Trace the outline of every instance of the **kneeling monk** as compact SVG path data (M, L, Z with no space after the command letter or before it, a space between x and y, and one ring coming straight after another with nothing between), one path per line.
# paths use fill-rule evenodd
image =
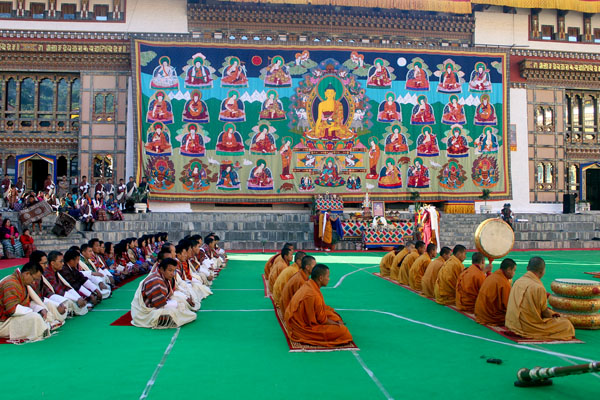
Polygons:
M172 328L181 326L193 321L196 319L196 313L190 310L183 299L183 296L175 298L171 281L172 282L176 274L178 264L176 260L171 258L166 258L161 261L156 271L149 274L140 284L134 296L131 306L132 324L135 326L149 328Z
M476 300L474 310L476 322L484 325L501 326L505 326L505 318L508 301L511 288L511 281L516 271L516 263L511 258L507 258L502 261L499 269L486 278L482 285Z
M486 267L484 255L476 251L472 256L472 265L461 273L456 284L456 307L460 310L470 313L474 313L475 303L478 295L487 275L491 272L492 266L491 261Z
M463 262L466 258L466 248L461 245L456 245L453 250L453 254L440 269L434 287L435 300L439 304L446 305L455 304L456 298L456 285L459 277L464 268Z
M545 261L539 257L532 257L529 262L527 268L527 273L515 282L509 296L505 323L507 328L521 336L532 339L547 340L568 340L574 337L575 331L571 322L547 307L547 293L540 279L545 275Z
M380 276L383 277L389 277L390 275L390 270L396 255L397 255L404 246L399 246L395 248L397 249L391 251L385 255L384 255L380 261Z
M312 269L311 278L294 295L285 312L285 318L290 334L290 339L302 343L319 346L332 347L352 342L352 336L339 315L330 307L325 304L320 288L326 286L329 281L329 268L322 264L318 264Z

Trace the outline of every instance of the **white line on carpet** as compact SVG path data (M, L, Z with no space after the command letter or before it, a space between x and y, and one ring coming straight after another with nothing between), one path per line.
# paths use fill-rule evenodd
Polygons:
M371 267L367 267L361 268L346 274L342 276L334 286L330 287L324 287L327 289L333 289L338 288L345 279L348 276L361 271L368 269L378 267L376 266L369 266Z
M117 312L130 311L130 309L93 309L90 311L97 312Z
M143 392L140 397L140 400L146 399L149 393L155 382L159 372L164 365L177 339L180 329L178 327L173 335L171 340L164 353L162 358L159 363L155 369L153 374L147 384Z
M368 367L360 356L357 352L353 350L352 353L361 366L374 383L376 384L379 389L386 398L388 400L393 400L393 398L387 391L375 375L372 370L368 368Z
M426 326L438 330L458 335L472 338L516 348L542 353L558 357L565 357L574 360L586 362L593 362L594 360L557 352L547 350L539 348L534 348L526 345L509 343L470 334L441 327L425 322L419 321L390 312L378 310L360 309L347 309L339 308L338 311L370 312L387 315L416 324Z
M230 288L215 289L211 288L212 291L264 291L264 289L260 288L252 288L228 289Z

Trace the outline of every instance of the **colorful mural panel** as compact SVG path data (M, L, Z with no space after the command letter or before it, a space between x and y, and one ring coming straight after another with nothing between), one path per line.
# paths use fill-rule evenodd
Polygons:
M407 200L417 190L423 200L477 199L484 188L490 189L492 198L506 198L510 192L508 165L506 109L507 101L506 62L504 54L451 51L422 51L310 46L298 48L269 45L234 45L175 42L156 42L136 40L135 57L138 180L145 175L151 183L153 199L178 201L281 202L308 202L318 192L357 197L368 191L373 198Z

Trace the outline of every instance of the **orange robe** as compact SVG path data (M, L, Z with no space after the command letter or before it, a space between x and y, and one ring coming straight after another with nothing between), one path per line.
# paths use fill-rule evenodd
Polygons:
M274 285L277 279L280 274L285 268L289 267L288 263L286 263L282 256L281 258L276 260L273 264L269 275L268 286L271 293L273 292Z
M456 286L456 307L461 310L467 312L472 313L474 312L475 304L477 297L486 277L484 272L477 266L472 265L462 272L459 277Z
M453 255L446 262L439 271L434 288L435 298L436 302L443 305L454 305L456 300L456 285L459 276L464 269L462 262L457 257Z
M408 249L404 248L395 256L393 261L390 267L390 273L389 278L390 278L397 281L398 279L398 275L400 266L403 260L408 253Z
M409 272L412 265L419 256L419 252L415 249L409 254L405 257L401 264L398 275L398 283L405 285L409 285Z
M380 267L380 276L385 277L389 277L390 275L390 269L394 260L396 253L395 251L392 251L388 253L381 259L379 267Z
M264 275L267 280L269 276L273 263L282 255L279 253L274 255L266 262L264 270Z
M289 331L290 339L299 342L312 345L328 347L332 347L345 344L351 342L353 339L347 327L343 325L326 325L327 319L335 321L341 321L340 317L331 307L326 306L320 289L313 280L309 280L294 295L285 312L285 318Z
M282 290L291 277L299 271L299 266L295 263L290 266L286 268L281 272L276 280L274 285L272 295L273 293L273 299L275 303L278 307L281 307L281 302L280 304Z
M301 287L308 281L308 275L306 271L300 269L296 274L291 277L282 290L280 299L281 309L284 313L294 295L299 289Z
M421 286L423 294L430 298L435 298L434 290L435 282L436 282L439 271L446 261L440 256L434 260L432 260L425 271L421 280Z
M509 297L505 322L507 328L525 338L545 340L568 340L573 338L575 334L574 328L571 322L565 318L542 318L542 312L548 308L547 303L547 293L540 279L532 272L529 271L515 282L511 290Z
M474 310L475 316L477 322L484 325L503 326L505 323L505 318L509 295L511 288L511 284L502 271L499 269L485 279L477 297Z
M420 292L422 289L422 278L431 261L430 255L426 252L417 258L410 268L409 275L409 284L412 289Z

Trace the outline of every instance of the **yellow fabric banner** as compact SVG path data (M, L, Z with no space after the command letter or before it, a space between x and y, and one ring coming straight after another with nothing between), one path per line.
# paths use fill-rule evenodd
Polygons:
M357 7L408 10L435 11L453 13L460 13L467 14L471 13L471 0L260 0L259 3L284 4L293 4L342 6ZM232 0L237 2L256 3L258 0Z
M596 13L600 12L600 0L470 0L474 4L480 4L504 6L523 8L535 8L554 9L569 10L590 13Z

